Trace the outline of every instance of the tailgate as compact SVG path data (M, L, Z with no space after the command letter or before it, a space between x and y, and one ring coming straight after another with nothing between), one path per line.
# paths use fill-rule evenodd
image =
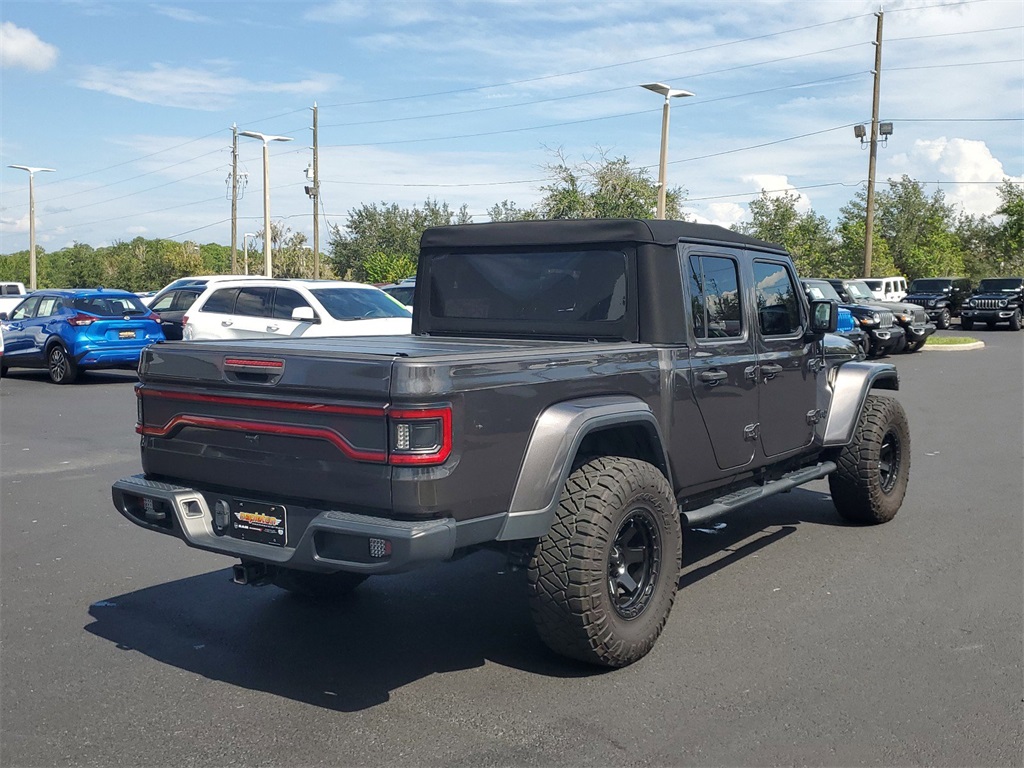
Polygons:
M147 474L214 489L227 489L240 498L315 501L322 507L386 515L391 505L391 468L387 463L387 425L385 414L389 396L393 355L379 338L372 344L333 344L341 339L294 345L277 341L164 343L147 349L140 364L141 384L137 387L143 468Z

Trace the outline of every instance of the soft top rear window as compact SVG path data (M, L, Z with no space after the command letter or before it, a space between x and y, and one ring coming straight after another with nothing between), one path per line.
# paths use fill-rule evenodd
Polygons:
M617 323L625 318L627 307L627 261L624 252L615 250L585 250L566 252L481 253L450 253L432 257L430 268L430 312L433 317L467 320L497 321L510 327L561 326L568 331L573 324L579 329L606 323Z

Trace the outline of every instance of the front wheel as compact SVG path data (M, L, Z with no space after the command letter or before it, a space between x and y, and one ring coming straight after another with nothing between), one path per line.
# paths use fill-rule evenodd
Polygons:
M868 395L852 440L840 453L837 460L837 470L828 477L833 502L840 516L851 522L861 524L875 524L889 521L896 515L903 501L908 484L911 454L909 425L905 412L898 401L889 397Z
M936 324L937 328L943 330L948 329L951 321L951 314L948 308L941 309L941 311L937 319Z
M926 337L913 341L908 342L905 351L908 353L912 353L917 352L924 347L927 339Z
M548 533L537 542L528 570L530 608L541 639L556 653L602 666L623 667L640 659L650 651L662 631L674 601L681 565L682 535L678 508L670 485L662 473L650 463L623 457L598 457L582 465L570 475L563 490L554 523Z
M351 592L368 578L368 575L346 572L340 572L327 574L277 567L271 577L271 581L275 586L298 595L315 599L328 599L340 597Z
M52 382L58 384L66 384L73 383L77 377L78 371L78 366L62 344L56 343L49 351L47 357L47 366L49 375Z
M1017 309L1010 318L1009 325L1010 330L1015 331L1021 330L1022 324L1022 319L1021 310Z

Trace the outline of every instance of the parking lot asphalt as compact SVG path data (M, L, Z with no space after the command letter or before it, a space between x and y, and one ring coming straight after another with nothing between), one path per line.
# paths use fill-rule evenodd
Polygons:
M555 658L537 639L525 604L525 577L491 552L403 575L372 579L349 598L330 605L302 602L272 588L239 587L229 582L232 561L135 528L112 509L110 482L139 470L132 373L90 373L77 386L51 386L42 372L14 371L0 383L0 762L5 766L436 766L928 765L933 766L1020 766L1024 760L1024 521L1024 333L974 331L984 349L896 356L902 400L911 422L913 453L909 493L896 520L880 527L854 527L840 522L823 481L751 506L724 520L724 528L688 531L682 588L662 637L649 657L624 670L602 671Z

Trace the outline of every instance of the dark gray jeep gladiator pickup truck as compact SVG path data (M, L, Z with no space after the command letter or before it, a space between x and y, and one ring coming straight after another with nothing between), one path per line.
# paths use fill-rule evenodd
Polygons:
M540 636L555 652L593 663L623 667L649 652L666 622L678 587L684 529L827 475L838 515L856 524L885 523L897 513L906 492L910 462L910 428L899 402L877 392L899 388L893 365L860 361L854 345L834 334L837 310L832 301L807 302L788 254L779 247L716 226L646 220L560 220L466 225L428 229L422 237L411 336L159 343L146 349L139 366L137 431L141 436L142 474L116 481L112 501L126 518L146 529L178 537L190 546L239 558L233 580L324 596L348 592L370 576L400 572L485 547L498 547L527 569L528 597Z

